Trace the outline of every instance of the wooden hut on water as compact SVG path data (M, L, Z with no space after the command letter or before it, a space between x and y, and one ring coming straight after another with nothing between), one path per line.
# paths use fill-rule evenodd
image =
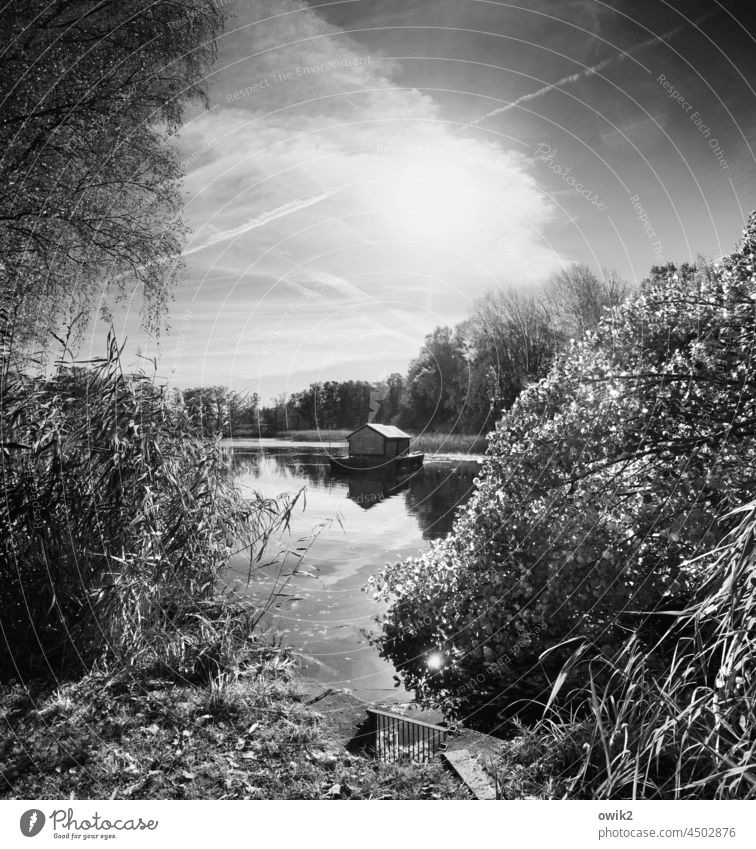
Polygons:
M337 470L348 471L371 469L410 469L422 466L424 455L419 453L411 454L409 450L411 436L395 426L378 424L370 422L361 426L346 436L350 454L345 458L330 458L332 467Z

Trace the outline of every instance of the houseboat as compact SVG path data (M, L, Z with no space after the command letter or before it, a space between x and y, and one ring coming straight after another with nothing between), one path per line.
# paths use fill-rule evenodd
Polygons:
M329 457L332 470L342 472L378 471L395 472L410 471L422 467L424 458L423 453L409 453L411 436L394 426L371 423L366 423L347 435L348 449L348 457Z

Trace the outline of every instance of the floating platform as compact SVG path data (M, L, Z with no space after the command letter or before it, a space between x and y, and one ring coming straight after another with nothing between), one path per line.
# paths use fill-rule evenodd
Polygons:
M388 458L376 455L337 457L329 457L330 466L333 471L345 473L385 472L398 473L418 469L423 466L424 458L424 453L411 453Z

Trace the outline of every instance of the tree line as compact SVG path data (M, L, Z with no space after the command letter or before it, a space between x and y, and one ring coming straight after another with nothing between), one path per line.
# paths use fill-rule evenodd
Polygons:
M349 380L314 383L302 391L277 397L273 404L260 409L257 420L261 433L308 429L353 429L367 420L372 392L383 399L374 421L414 430L477 433L492 429L501 412L510 408L522 391L547 373L556 355L573 339L596 327L607 309L620 305L631 288L613 272L597 274L584 264L572 264L536 288L527 291L513 288L489 292L474 305L469 316L455 326L438 326L427 336L417 356L410 362L406 374L395 372L382 381Z

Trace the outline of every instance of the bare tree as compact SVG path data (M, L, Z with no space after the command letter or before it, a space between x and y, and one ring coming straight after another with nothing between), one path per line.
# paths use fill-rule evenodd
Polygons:
M613 271L605 271L599 276L586 264L574 264L552 276L545 286L546 300L556 326L568 336L578 337L596 326L607 308L615 307L622 303L630 291L630 286Z

